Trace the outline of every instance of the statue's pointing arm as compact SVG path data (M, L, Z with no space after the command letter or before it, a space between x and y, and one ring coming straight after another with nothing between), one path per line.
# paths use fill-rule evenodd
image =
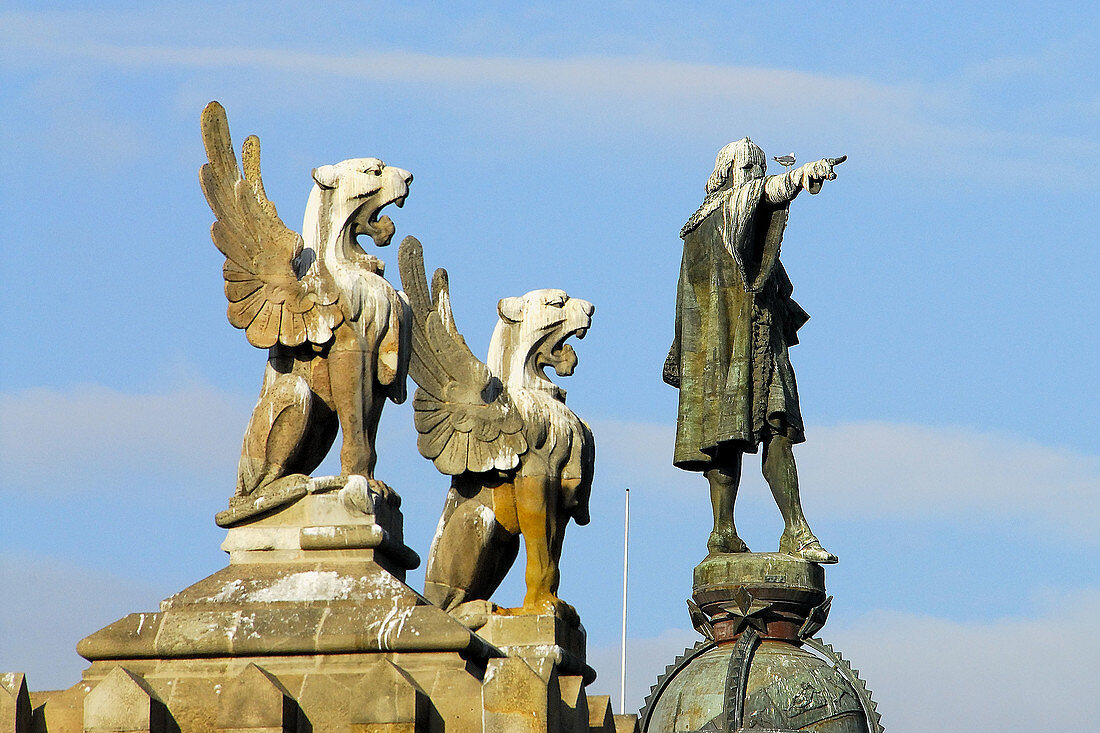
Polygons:
M811 162L790 170L781 175L767 177L765 184L765 195L769 203L778 204L789 202L795 198L800 190L805 189L814 194L819 192L825 180L835 180L836 176L833 168L846 160L846 155L835 158L825 158Z

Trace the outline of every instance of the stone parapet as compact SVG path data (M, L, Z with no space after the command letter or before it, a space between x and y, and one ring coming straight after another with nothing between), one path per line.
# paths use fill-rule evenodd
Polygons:
M133 613L81 640L77 650L91 662L77 686L29 695L21 675L0 675L0 733L47 730L51 733L142 731L257 733L296 731L364 733L478 732L609 733L632 729L609 711L595 724L584 689L596 674L586 663L584 627L549 615L490 615L477 634L404 583L405 571L419 560L402 542L400 510L372 495L353 497L336 490L305 494L268 512L238 510L223 547L230 555L230 565L163 600L158 611Z

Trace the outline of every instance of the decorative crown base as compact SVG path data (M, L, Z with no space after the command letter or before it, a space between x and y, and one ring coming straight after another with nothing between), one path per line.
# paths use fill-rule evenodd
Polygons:
M734 641L746 628L753 628L763 639L777 639L797 644L816 633L824 625L832 600L825 593L824 571L819 564L780 553L716 553L708 556L694 570L692 599L687 602L694 627L707 638L721 643Z

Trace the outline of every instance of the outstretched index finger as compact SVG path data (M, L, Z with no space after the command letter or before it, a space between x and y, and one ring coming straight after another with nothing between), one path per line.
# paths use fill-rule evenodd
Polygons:
M825 160L832 166L838 165L843 162L847 160L847 155L843 155L836 158L826 158Z

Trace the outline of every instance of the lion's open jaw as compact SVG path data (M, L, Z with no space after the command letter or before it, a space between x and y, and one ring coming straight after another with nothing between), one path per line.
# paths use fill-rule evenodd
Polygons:
M356 218L360 225L355 229L356 234L362 233L369 235L377 246L382 247L389 245L395 232L395 226L389 216L380 216L381 210L393 202L399 208L403 206L408 194L407 190L384 201L370 212L365 220L360 216Z
M540 353L537 365L537 376L547 381L551 381L542 369L546 367L553 367L557 375L563 377L572 375L578 362L576 354L572 346L567 343L568 339L575 336L579 339L583 339L589 330L587 324L564 332L545 353Z

